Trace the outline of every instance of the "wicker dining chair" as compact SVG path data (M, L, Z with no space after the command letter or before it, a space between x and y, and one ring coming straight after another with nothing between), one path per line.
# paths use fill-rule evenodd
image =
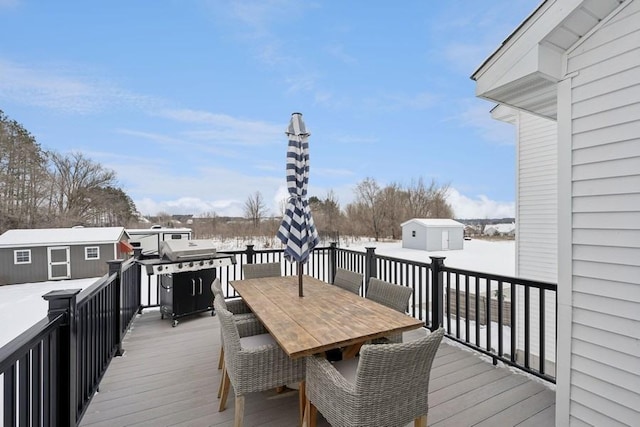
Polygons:
M362 427L403 426L413 421L415 426L426 426L428 410L428 390L431 367L445 330L441 328L422 338L404 343L380 345L364 345L357 358L332 363L321 357L315 356L307 358L306 377L306 402L305 421L314 422L318 410L330 424L335 427L358 426Z
M268 277L277 277L282 275L281 268L281 264L278 262L274 262L271 263L246 264L242 267L245 279L250 279Z
M216 277L211 284L211 289L214 296L214 300L220 300L224 308L233 314L234 319L239 325L241 336L248 336L266 333L266 330L242 299L238 299L226 300L222 291L220 279ZM220 353L218 361L218 369L222 369L224 361L224 347L222 344L220 348ZM219 391L218 397L221 396Z
M351 292L359 295L359 291L361 286L363 282L364 275L341 268L336 268L336 272L333 284L341 288Z
M237 326L232 314L224 308L220 302L216 299L215 306L220 321L225 349L224 360L225 369L223 373L223 388L219 407L219 411L225 410L230 385L232 385L235 396L235 417L234 426L238 427L243 425L244 405L244 398L246 394L268 390L290 384L304 382L306 358L291 359L280 347L270 334L264 334L248 337L240 337ZM301 383L300 398L301 416L304 399L304 394Z
M405 313L408 307L408 303L413 291L411 288L394 284L375 278L370 278L366 294L366 298L370 299L400 312ZM398 343L402 342L402 333L398 333L382 338L374 340L373 343L390 343L388 342Z

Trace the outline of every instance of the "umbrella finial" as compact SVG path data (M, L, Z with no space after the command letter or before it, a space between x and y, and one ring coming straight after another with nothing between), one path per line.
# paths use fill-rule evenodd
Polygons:
M308 136L311 134L306 130L306 126L302 117L302 113L294 112L292 115L289 125L285 133L288 135Z

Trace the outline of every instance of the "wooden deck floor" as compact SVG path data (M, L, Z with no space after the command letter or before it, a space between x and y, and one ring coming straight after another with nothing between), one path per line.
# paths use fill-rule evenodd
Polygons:
M225 411L218 412L216 395L220 377L217 362L220 345L220 334L218 320L207 313L182 319L175 329L168 320L161 321L158 311L147 311L136 319L123 344L126 354L113 360L100 386L100 392L95 396L80 425L88 427L141 426L231 426L234 413L234 401L232 392ZM428 423L432 426L555 426L555 392L539 382L502 367L496 367L472 353L447 343L445 338L440 348L433 366L430 387ZM298 418L297 391L278 394L271 391L248 395L245 404L245 426L270 426L277 427L296 426ZM329 425L319 416L318 425L325 426Z

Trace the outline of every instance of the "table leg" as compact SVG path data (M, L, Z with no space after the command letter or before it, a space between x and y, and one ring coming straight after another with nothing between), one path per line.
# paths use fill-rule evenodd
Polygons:
M360 350L364 342L360 342L346 347L345 348L342 354L343 360L352 358L356 357Z

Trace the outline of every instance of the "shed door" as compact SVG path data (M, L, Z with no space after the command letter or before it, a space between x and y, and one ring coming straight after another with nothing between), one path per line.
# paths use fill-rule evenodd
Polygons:
M442 250L448 250L449 248L449 231L442 231Z
M71 277L70 270L70 249L67 245L66 247L48 247L48 274L49 280L68 279Z

